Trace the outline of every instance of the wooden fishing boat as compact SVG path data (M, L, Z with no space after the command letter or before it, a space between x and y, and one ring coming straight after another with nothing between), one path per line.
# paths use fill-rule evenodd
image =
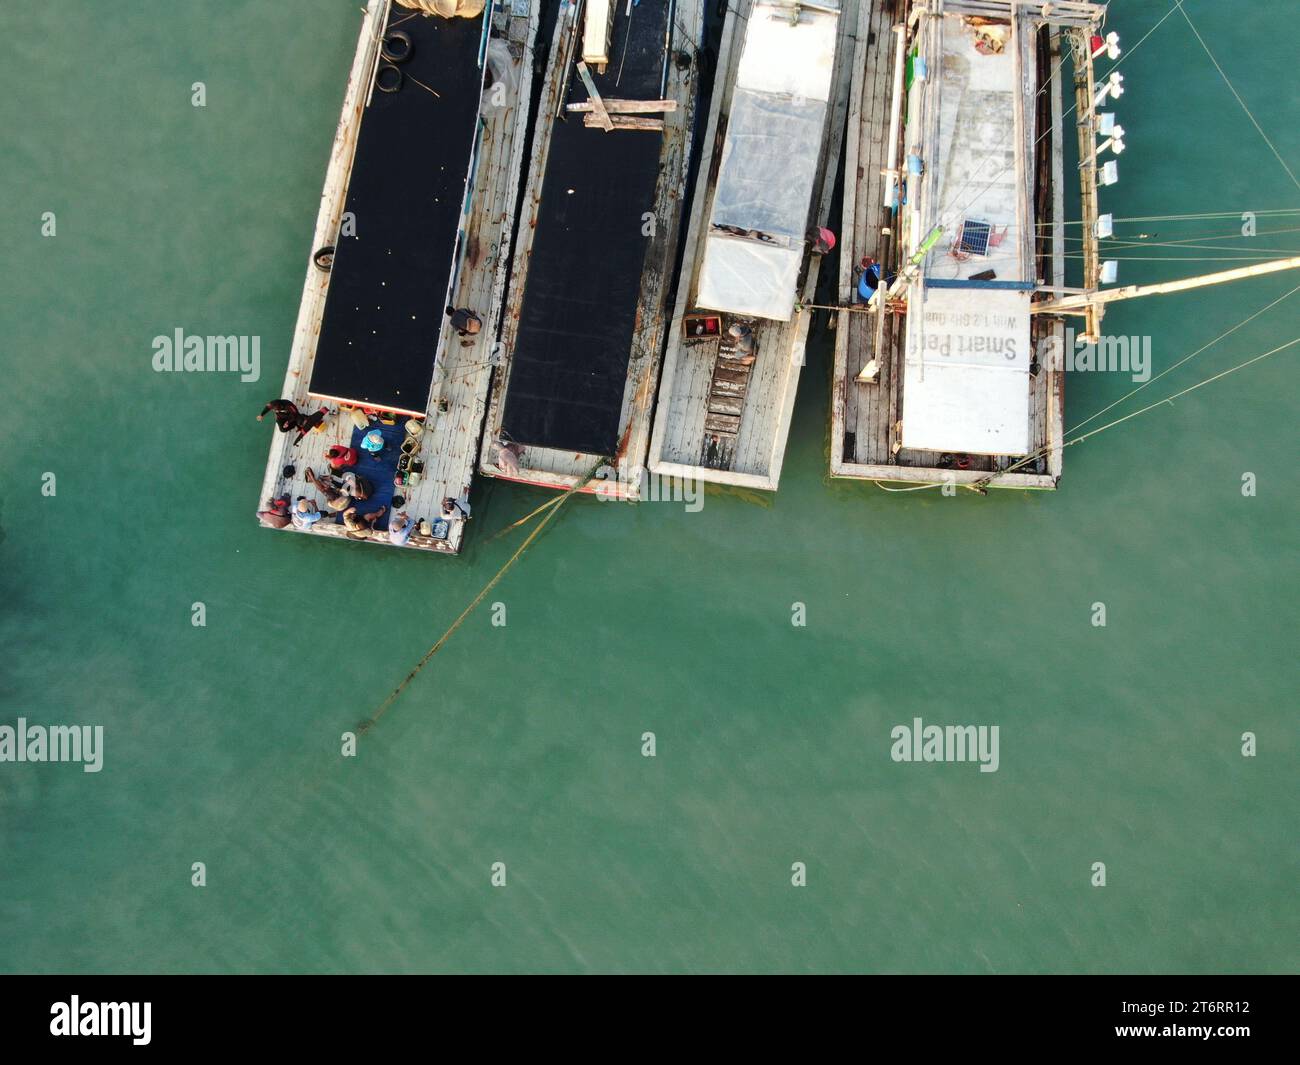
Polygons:
M556 488L584 487L615 498L637 498L643 473L664 334L664 318L683 209L696 102L704 76L699 56L703 33L703 0L561 0L541 94L480 465L485 475ZM585 483L598 465L599 481Z
M460 550L466 525L462 517L442 518L443 499L468 500L490 385L491 339L502 306L531 96L539 0L482 4L480 0L440 0L437 9L460 12L449 17L433 14L424 0L369 0L330 159L282 397L305 414L325 410L324 421L295 445L296 433L277 433L270 449L260 500L311 501L322 517L285 526L293 531L450 553ZM331 473L326 451L333 446L358 449L359 461L350 468L372 489L368 499L353 499L357 518L384 508L382 516L361 530L350 529L306 476L309 469L322 480ZM459 336L443 307L470 308L484 323L477 337ZM390 535L389 518L404 513L414 529L405 540Z
M653 473L770 490L778 485L810 320L809 304L816 288L821 259L810 252L807 232L827 219L844 127L858 0L798 2L739 0L724 29L717 79L666 352L650 455Z
M1061 476L1065 367L1060 357L1064 328L1060 319L1034 313L1033 304L1060 292L1065 284L1062 49L1073 43L1076 78L1091 86L1092 43L1103 21L1105 5L1071 2L1028 4L996 0L946 0L940 6L874 1L864 9L850 108L830 429L830 467L832 476L883 481L1052 489ZM1083 168L1083 234L1096 232L1096 199L1091 168Z

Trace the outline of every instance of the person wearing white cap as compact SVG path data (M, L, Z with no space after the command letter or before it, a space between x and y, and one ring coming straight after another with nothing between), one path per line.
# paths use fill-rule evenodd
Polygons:
M736 322L729 327L728 334L732 339L737 353L736 358L742 365L749 366L756 362L757 344L751 328L748 324L741 322Z

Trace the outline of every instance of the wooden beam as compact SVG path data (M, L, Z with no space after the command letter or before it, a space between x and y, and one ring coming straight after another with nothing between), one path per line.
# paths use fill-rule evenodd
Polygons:
M1076 311L1086 306L1149 295L1164 294L1192 289L1300 267L1299 256L1172 281L1147 285L1135 285L1094 293L1088 296L1073 296L1058 300L1045 301L1031 306L1032 313L1056 313Z
M677 100L668 99L640 101L610 98L601 99L606 112L610 114L664 113L677 111ZM591 100L582 102L566 104L569 112L592 112L596 110Z
M588 92L595 116L597 120L595 124L603 128L606 132L611 131L614 127L588 69L585 62L579 61L576 69Z
M660 119L628 116L606 116L604 124L598 114L586 113L583 117L583 124L587 127L598 127L608 130L619 129L659 131L664 130L664 121Z

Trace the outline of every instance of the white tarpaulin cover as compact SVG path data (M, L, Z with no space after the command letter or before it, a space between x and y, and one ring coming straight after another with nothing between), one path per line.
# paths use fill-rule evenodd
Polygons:
M790 8L760 2L751 13L731 103L695 297L698 306L783 321L791 317L832 78L838 18L832 13L801 9L796 24L790 24ZM719 232L716 225L763 233L769 240Z
M785 321L790 318L793 309L792 296L802 259L802 243L792 249L722 234L712 236L707 240L697 300L699 306L711 309L724 309L737 314L751 315Z
M910 449L993 455L1023 455L1029 451L1030 293L1022 291L926 288L922 305L909 307L903 397L903 447Z
M738 89L733 97L727 134L722 150L711 219L712 225L731 226L801 242L805 236L809 204L816 173L826 111L824 102L761 94Z
M790 26L790 7L761 3L755 6L750 18L736 82L737 87L764 93L803 97L824 102L829 99L836 40L837 15L805 9L801 11L798 25ZM833 0L824 6L839 6Z

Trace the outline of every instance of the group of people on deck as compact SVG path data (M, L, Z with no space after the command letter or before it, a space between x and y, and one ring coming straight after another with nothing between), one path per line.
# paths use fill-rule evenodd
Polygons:
M358 540L386 540L395 545L406 545L414 533L433 539L435 532L429 521L415 519L405 510L392 513L386 531L377 527L390 508L382 504L368 511L365 505L374 493L374 485L355 469L362 456L357 447L332 444L324 453L330 469L321 477L310 467L305 470L305 478L323 498L323 503L306 496L298 496L291 505L287 494L269 501L257 516L263 525L279 529L291 526L304 531L313 530L322 520L333 514L344 527L348 538ZM328 411L322 410L305 417L291 401L279 399L269 402L258 417L260 421L268 411L274 411L281 432L300 431L295 446L309 431L322 424ZM447 497L442 500L440 517L447 529L438 533L436 538L447 539L453 524L469 518L468 489L459 498ZM383 448L382 434L372 432L363 438L362 447L373 452L372 437L378 438L378 450ZM402 497L395 497L395 503L402 504Z

